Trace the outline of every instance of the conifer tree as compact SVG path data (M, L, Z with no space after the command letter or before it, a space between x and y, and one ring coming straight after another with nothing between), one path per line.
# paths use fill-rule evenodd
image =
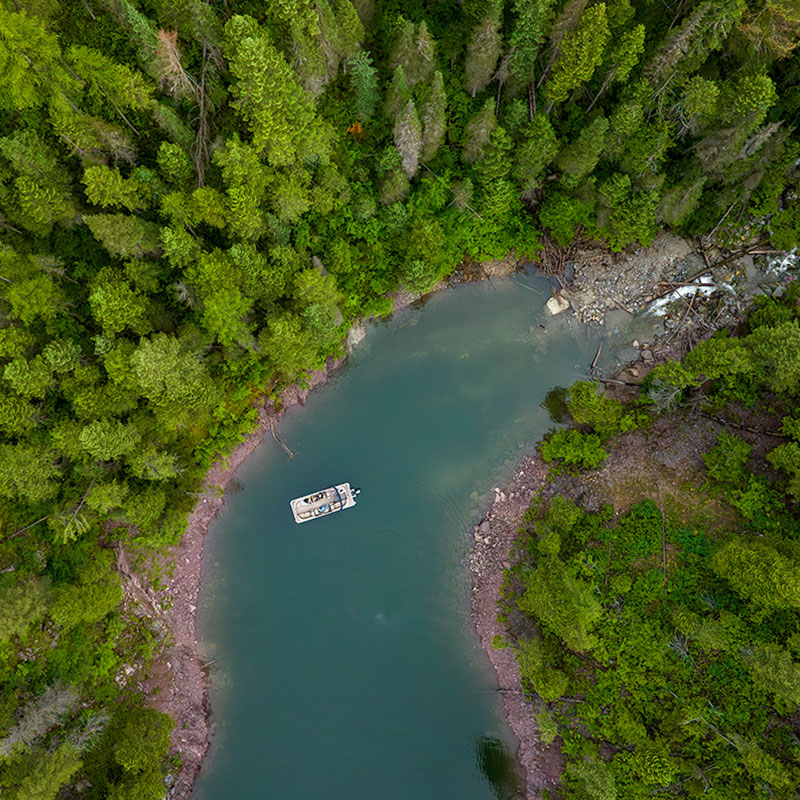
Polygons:
M462 159L468 163L472 164L482 157L489 142L492 132L497 125L497 121L494 111L495 104L493 100L488 100L479 112L469 119L465 126L462 141Z
M747 121L747 129L751 130L760 125L766 116L767 112L777 101L777 94L775 85L771 78L763 72L756 72L743 75L726 83L723 87L720 100L721 118L727 122Z
M422 107L422 118L423 130L421 160L430 161L434 156L443 142L447 127L446 114L446 97L443 78L441 73L436 71Z
M739 30L749 39L758 55L765 60L787 58L800 44L800 10L795 4L781 0L767 0L759 10L753 13L750 9L746 10Z
M215 151L213 161L221 168L228 198L229 226L233 234L244 239L255 239L264 231L263 207L265 192L269 177L266 168L261 164L255 148L241 141L237 133L225 142L225 146Z
M409 88L428 79L435 66L435 43L424 21L417 27L413 22L400 18L398 23L394 41L390 53L389 64L394 68L402 66Z
M393 70L402 65L405 74L407 72L410 64L414 68L412 62L415 56L414 40L415 36L415 26L413 22L400 16L396 22L394 35L389 54L389 65ZM413 86L414 79L407 73L406 78L410 86Z
M417 171L423 142L421 126L413 100L409 100L405 108L398 118L394 128L394 138L395 146L401 158L403 169L409 179L413 178Z
M548 24L552 15L552 9L555 0L514 0L513 6L516 17L509 43L511 56L509 66L512 77L521 85L526 85L534 79L534 65L540 47L546 37Z
M292 71L283 56L270 42L265 31L251 17L232 16L225 26L225 55L229 59L231 72L236 80L232 87L235 107L244 119L253 135L253 146L260 152L265 150L269 162L274 165L291 164L297 156L298 143L310 135L315 124L313 99L297 82Z
M498 14L491 13L484 17L469 37L465 56L464 77L464 88L473 97L488 86L494 74L502 49L501 21Z
M554 64L551 75L543 90L550 109L554 104L565 101L572 90L580 86L591 78L602 59L603 52L609 37L609 32L606 16L606 7L604 3L600 3L585 10L577 29L566 33L560 45L559 54Z
M555 157L558 151L558 143L556 134L547 117L539 112L534 118L532 123L522 130L523 137L515 149L513 173L521 189L524 196L530 196L533 191L539 187L541 173L544 169Z
M106 207L121 207L131 211L140 210L146 207L146 188L135 178L123 178L118 168L111 168L99 165L87 167L84 173L83 180L86 187L86 195L90 203Z
M334 0L333 7L333 14L337 24L336 43L338 53L342 60L346 61L356 53L365 35L364 27L352 0Z
M13 12L4 4L0 9L0 75L4 76L0 84L0 107L9 110L19 110L40 107L55 90L74 92L78 88L75 79L68 75L61 65L61 52L56 35L48 31L40 19L26 14Z
M679 107L679 118L683 128L678 132L679 136L687 132L696 133L705 124L715 117L717 111L720 92L720 88L714 81L695 75L688 79L683 87Z
M404 71L402 66L398 66L394 72L392 80L388 88L384 106L384 114L391 120L395 120L398 116L406 107L411 97L411 91L407 83Z
M124 257L133 256L141 256L145 254L157 252L160 246L159 227L153 223L134 215L118 214L95 214L93 215L84 215L83 219L94 235L110 253Z
M149 107L151 102L152 86L142 74L124 64L117 63L97 50L78 45L69 48L66 54L68 61L77 74L88 84L93 101L100 102L107 101L116 109L130 109L141 111Z
M645 25L638 25L629 30L622 31L618 37L613 37L607 49L607 53L603 59L606 69L606 74L600 87L587 110L591 110L605 91L614 83L621 83L626 81L632 70L639 61L644 50L645 30Z
M420 82L428 80L436 67L436 45L434 40L428 29L426 22L423 20L418 27L415 42L415 58L416 75Z
M685 19L665 40L647 64L645 71L655 90L662 90L670 82L677 81L695 71L710 53L718 49L722 45L731 29L739 22L746 7L746 0L708 0L697 6Z
M646 247L650 245L658 230L655 219L655 212L659 199L656 192L632 191L630 177L616 172L600 186L600 207L598 212L597 227L601 235L608 243L612 250L619 251L632 242L637 241Z
M377 164L380 181L378 196L379 201L384 205L389 205L403 199L407 196L410 187L409 180L403 167L402 161L396 147L388 147L382 153Z
M567 145L560 151L555 164L575 181L579 181L594 169L604 148L606 132L609 126L609 121L601 115L583 129L575 141Z
M4 175L0 171L0 186L7 179L7 191L3 210L13 222L38 235L48 235L54 224L74 219L78 210L71 194L68 180L60 166L52 149L31 129L21 129L0 140L0 155L12 169Z
M361 50L348 62L348 73L350 84L355 95L355 102L356 114L359 121L366 124L372 119L378 102L378 80L377 71L373 64L372 59L367 51Z

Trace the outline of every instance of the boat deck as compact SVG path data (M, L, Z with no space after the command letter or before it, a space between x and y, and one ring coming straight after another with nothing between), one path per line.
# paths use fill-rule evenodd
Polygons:
M309 521L354 506L356 503L354 491L348 482L310 494L306 496L293 499L290 503L295 522L300 523Z

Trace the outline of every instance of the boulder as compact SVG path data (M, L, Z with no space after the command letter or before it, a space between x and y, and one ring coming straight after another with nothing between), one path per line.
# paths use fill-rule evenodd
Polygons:
M547 311L552 315L556 315L565 311L570 307L570 303L561 293L552 297L547 301L546 306Z

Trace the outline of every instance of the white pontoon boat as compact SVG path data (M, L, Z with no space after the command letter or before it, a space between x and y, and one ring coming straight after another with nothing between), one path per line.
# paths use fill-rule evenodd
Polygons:
M355 498L360 493L360 489L352 488L349 483L343 483L306 496L293 499L290 504L296 523L301 523L339 511L354 506L356 502Z

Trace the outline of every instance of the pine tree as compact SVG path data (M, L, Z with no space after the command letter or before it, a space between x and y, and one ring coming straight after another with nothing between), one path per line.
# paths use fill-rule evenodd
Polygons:
M424 20L419 24L415 41L416 67L416 76L419 82L426 81L429 79L436 66L436 45L432 36L428 30L426 22Z
M722 121L731 122L746 121L748 129L751 130L760 125L766 116L767 112L776 102L778 98L774 82L765 72L756 72L739 76L734 80L728 81L723 87L720 100L721 115Z
M486 88L492 79L502 50L501 20L498 14L489 14L481 20L468 39L465 58L464 75L464 88L474 98L476 94Z
M415 35L415 26L413 22L400 16L396 22L394 37L389 52L389 65L393 70L402 65L405 74L415 55L414 39ZM409 85L413 85L413 81L410 76L406 75Z
M493 100L488 100L479 112L469 119L465 126L462 141L462 159L468 163L472 164L482 157L489 142L492 132L498 124L494 111L495 104Z
M392 80L388 88L384 106L384 112L387 118L391 120L396 120L399 115L406 107L411 97L411 91L407 83L404 71L402 66L398 66L394 72Z
M17 224L38 235L48 235L54 224L74 219L77 212L77 207L71 193L69 179L59 164L52 148L32 129L20 129L6 137L0 138L0 154L10 166L15 177L10 183L10 190L6 199L4 213Z
M678 133L679 137L687 132L696 133L703 126L716 116L721 88L713 81L696 75L688 79L683 86L679 107L679 117L682 127Z
M378 80L377 71L373 64L372 59L367 51L361 50L348 62L348 72L350 84L355 95L355 101L356 115L359 121L365 124L369 122L373 117L378 100Z
M342 60L346 61L355 55L365 36L364 27L354 6L352 0L334 0L333 7L333 12L337 24L336 39L337 52Z
M51 96L48 106L49 120L56 134L80 157L99 163L105 163L108 154L118 161L134 162L136 156L136 151L131 137L117 125L113 125L103 119L82 113L72 101L64 95L59 94Z
M291 43L290 52L292 56L290 60L293 71L299 80L301 87L315 97L320 96L338 68L338 57L333 47L326 47L320 31L321 13L315 15L314 24L308 27L298 20L291 20L289 24Z
M104 166L97 165L88 167L84 173L83 180L86 187L86 196L91 204L107 207L121 207L131 211L140 210L146 207L146 187L134 178L123 178L118 168L111 168Z
M477 182L483 192L490 194L498 183L507 179L511 171L512 163L509 154L513 148L513 142L503 127L498 125L493 130L484 156L476 164Z
M263 206L266 188L269 180L268 171L261 162L254 147L240 141L238 134L234 134L225 144L214 152L213 162L222 169L228 200L227 208L230 230L235 236L245 239L256 239L264 230Z
M650 245L658 230L655 219L655 211L659 201L658 195L654 192L632 191L630 177L616 172L600 186L600 201L597 222L597 230L613 251L619 252L630 243L637 241L646 247Z
M403 169L409 179L413 178L417 171L422 147L422 130L416 109L413 100L409 100L404 110L399 116L394 128L394 138L395 146L401 158Z
M591 172L598 162L605 143L605 136L609 126L609 121L601 115L583 129L575 141L567 145L560 151L556 160L556 164L560 170L568 175L576 182L580 180Z
M551 75L543 90L550 109L555 104L566 100L570 92L589 80L602 59L603 52L610 35L606 18L606 7L604 3L600 3L584 11L577 29L566 33L561 43L559 54L554 64Z
M244 119L253 135L253 144L257 151L265 151L269 162L274 165L291 164L297 156L298 141L308 137L315 123L313 99L297 82L292 71L283 56L270 42L264 29L260 29L252 18L235 15L227 22L225 28L225 55L229 59L231 72L236 80L232 87L233 104Z
M117 63L95 49L77 45L69 48L66 54L68 61L77 74L93 89L93 99L101 102L105 99L116 108L142 111L149 107L151 102L152 85L137 71L132 69L126 65Z
M509 68L512 76L520 85L525 85L533 81L535 61L541 45L545 38L555 0L514 0L513 6L516 17L510 40L510 49L511 55Z
M390 205L404 199L408 194L410 187L409 180L404 170L400 155L395 147L387 147L380 156L377 165L380 182L378 193L378 198L381 204Z
M656 218L674 228L679 228L688 218L697 206L707 179L705 176L687 178L669 189L662 191L659 205L656 211Z
M720 48L731 30L739 22L746 7L745 0L708 0L695 7L680 26L669 35L647 64L645 72L654 89L660 91L670 82L677 81L690 74L698 68L710 53Z
M0 107L9 110L19 110L40 107L54 91L74 91L78 88L75 80L69 77L60 64L61 52L56 35L47 31L42 21L36 17L9 11L4 3L0 8L0 73L3 77L0 87Z
M134 215L118 214L95 214L82 216L84 220L94 235L110 253L124 257L137 256L157 252L160 246L159 226Z
M429 32L425 21L421 22L418 28L410 21L400 18L392 47L390 52L389 65L394 68L402 65L409 87L413 86L428 79L435 66L435 43Z
M625 82L644 51L645 25L638 25L631 29L623 31L619 36L612 39L603 60L606 66L606 74L602 84L586 111L591 110L605 91L614 83L621 83Z
M446 110L446 97L443 78L441 73L438 71L434 74L432 83L428 91L422 107L422 116L423 132L421 158L424 161L430 161L435 155L442 143L447 129Z
M796 4L779 0L767 0L761 8L754 14L748 9L745 13L739 29L750 41L761 58L766 60L787 58L800 44L800 10Z
M546 116L540 113L534 117L532 123L522 130L523 137L515 149L513 173L525 197L529 197L533 191L540 186L539 178L543 170L555 157L558 151L558 143L556 133Z

